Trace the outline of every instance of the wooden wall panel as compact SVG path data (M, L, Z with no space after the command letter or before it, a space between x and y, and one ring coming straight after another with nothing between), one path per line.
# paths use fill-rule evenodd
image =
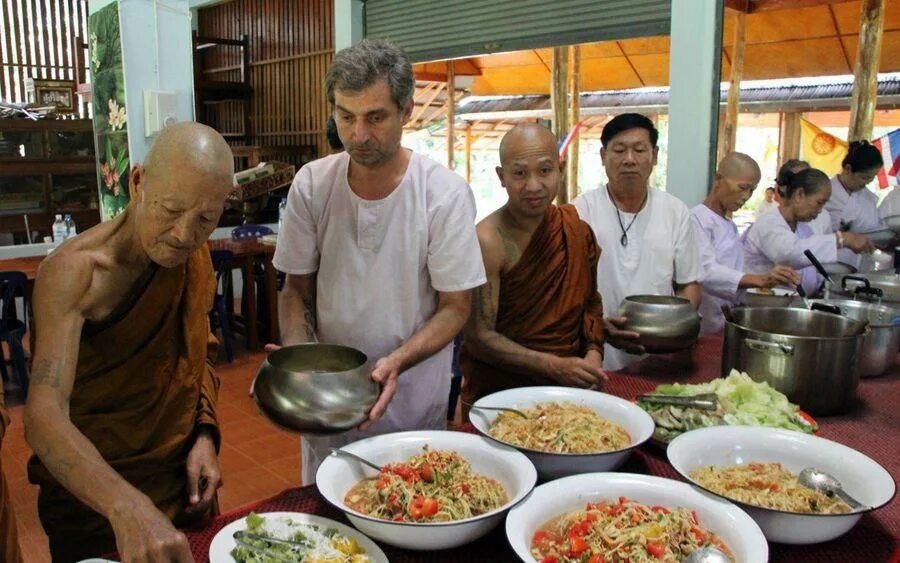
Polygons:
M250 82L254 91L251 103L249 144L263 146L315 145L318 155L328 154L325 126L329 110L323 89L324 75L333 55L333 0L234 0L226 3L199 10L198 30L201 36L237 39L244 34L249 35ZM205 50L203 62L205 78L212 80L239 81L239 56L238 48L217 47ZM222 133L242 132L243 107L239 102L224 102L210 107L209 122Z
M84 53L79 58L84 61L88 60L85 47L87 34L87 0L1 0L0 5L0 99L21 104L26 101L25 82L27 78L66 80L75 80L75 49L81 49ZM88 118L88 104L79 104L79 113L73 117Z

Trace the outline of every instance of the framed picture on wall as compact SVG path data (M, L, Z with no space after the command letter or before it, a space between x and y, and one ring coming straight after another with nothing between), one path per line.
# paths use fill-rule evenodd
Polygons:
M26 82L26 102L32 104L43 107L48 106L57 106L57 113L71 113L76 112L75 81L40 79L28 78Z

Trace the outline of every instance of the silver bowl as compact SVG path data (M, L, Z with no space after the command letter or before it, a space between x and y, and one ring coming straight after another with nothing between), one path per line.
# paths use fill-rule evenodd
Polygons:
M700 328L700 318L694 307L688 299L672 296L644 295L634 295L625 298L619 308L618 315L626 317L625 330L633 331L641 334L638 342L650 353L665 353L679 351L690 347L696 342Z
M862 234L871 240L874 245L880 248L884 248L894 239L895 233L891 228L884 228L876 230L862 233Z
M290 431L309 434L335 434L354 428L366 419L368 410L374 405L379 393L379 385L371 379L367 356L354 348L337 345L311 343L285 347L270 354L260 367L254 383L254 396L259 410L273 423Z
M789 307L796 295L795 291L773 288L773 293L770 294L761 292L757 289L754 288L744 291L743 302L746 306L755 307Z

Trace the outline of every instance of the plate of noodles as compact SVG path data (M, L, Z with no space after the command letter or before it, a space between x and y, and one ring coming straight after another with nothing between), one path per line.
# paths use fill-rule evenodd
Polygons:
M674 468L694 485L739 505L756 521L770 541L794 544L810 544L831 540L849 531L865 512L879 508L890 501L896 490L893 478L881 465L856 450L829 440L793 431L760 427L720 426L690 431L674 439L667 448L667 455ZM802 486L797 477L803 468L814 468L831 474L841 482L845 491L869 508L853 511L844 503Z
M813 434L818 428L816 421L796 405L788 401L787 397L764 382L756 382L745 373L732 370L728 377L701 384L666 384L657 386L653 394L673 395L686 397L704 393L716 393L720 407L715 411L707 411L694 408L654 404L638 401L638 405L649 413L656 425L652 442L666 444L682 433L700 428L723 425L768 426Z
M355 527L372 538L406 549L429 550L450 548L475 540L488 532L500 522L508 510L523 500L532 491L538 475L527 457L513 449L473 434L442 431L412 431L376 436L355 442L342 448L382 466L380 473L346 457L331 455L324 460L317 471L316 484L326 500L344 512Z
M762 563L768 561L768 545L758 526L748 515L732 504L701 492L687 484L654 476L623 473L589 473L562 478L537 487L526 501L511 511L507 519L506 532L511 546L522 561L544 563L575 563L605 561L681 561L695 550L711 545L719 549L733 562Z
M654 429L653 421L647 413L629 401L601 392L565 387L540 386L511 389L497 392L479 399L468 415L473 426L486 437L519 450L533 462L541 479L546 480L580 473L611 470L622 464L634 449L650 438ZM478 406L509 407L525 412L527 419L511 413L477 409Z
M272 512L260 514L252 513L231 523L220 530L212 540L209 552L210 563L255 563L265 561L295 561L309 563L387 563L388 559L382 550L370 539L348 526L320 516L304 513L282 512ZM240 542L234 535L239 532L246 532L247 536L239 536ZM277 540L288 540L290 543Z

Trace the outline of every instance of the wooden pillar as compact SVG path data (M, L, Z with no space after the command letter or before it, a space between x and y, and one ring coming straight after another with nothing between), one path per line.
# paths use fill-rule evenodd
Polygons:
M552 129L558 140L562 140L566 134L568 123L567 113L568 99L567 93L568 79L567 71L568 61L568 46L554 47L553 51L551 75L551 108L553 117L552 122ZM557 197L557 203L564 204L569 202L567 189L562 189ZM567 187L567 183L564 178L562 185Z
M455 126L454 122L455 118L455 70L453 61L447 61L447 158L447 165L451 170L455 169Z
M573 130L580 120L580 45L572 45L570 49L570 58L571 62L570 77L571 109L569 117L569 130ZM578 176L579 154L579 135L575 134L568 148L566 160L567 168L566 177L569 199L572 200L579 195Z
M465 159L465 179L467 183L471 184L471 154L472 136L471 131L472 125L470 122L465 129L464 143Z
M779 129L778 162L779 166L791 158L799 158L801 138L801 132L800 119L802 115L800 112L784 112L779 114Z
M720 156L735 150L736 132L738 125L740 94L744 57L745 37L745 27L746 13L740 12L735 15L735 22L730 83L728 92L722 149L720 151Z
M848 137L848 141L871 139L874 113L877 101L877 77L881 48L884 22L885 0L863 0L861 4L859 41L855 66L851 106L851 114Z

